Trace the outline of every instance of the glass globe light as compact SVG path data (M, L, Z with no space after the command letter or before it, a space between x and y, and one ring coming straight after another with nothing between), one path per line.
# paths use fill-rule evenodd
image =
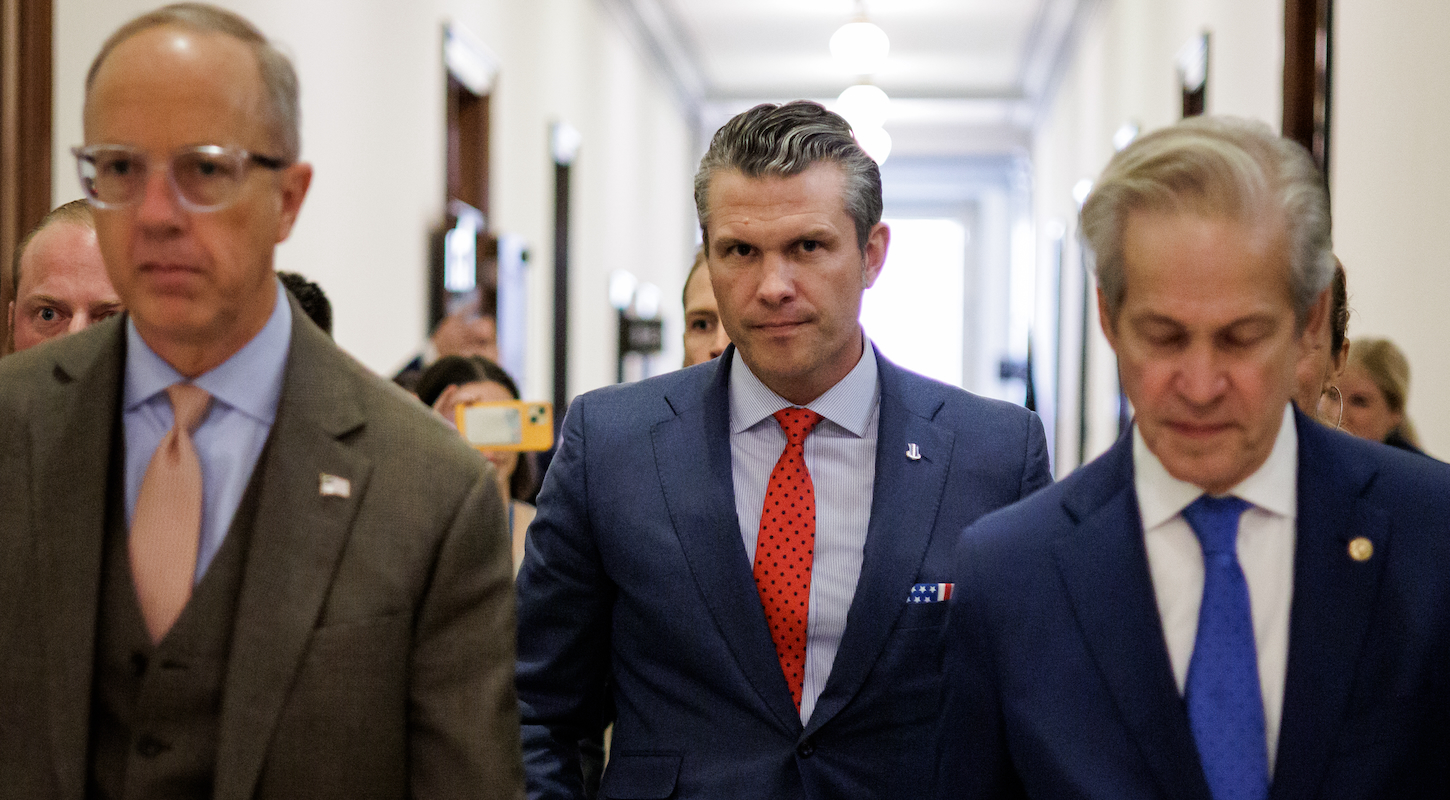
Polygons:
M868 84L858 84L849 87L843 91L837 99L834 110L848 121L855 128L879 128L883 126L889 111L890 100L886 93L878 87Z
M830 49L833 57L849 74L858 75L875 74L882 66L889 52L889 40L884 31L873 23L861 21L845 24L832 35L830 42Z

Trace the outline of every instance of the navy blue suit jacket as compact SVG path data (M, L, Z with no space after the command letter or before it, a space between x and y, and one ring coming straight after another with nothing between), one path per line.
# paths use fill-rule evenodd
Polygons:
M728 380L733 350L712 362L635 384L606 388L578 397L567 411L559 450L545 479L518 583L520 610L518 680L530 797L580 797L577 742L599 730L612 714L616 726L600 794L617 798L799 798L908 796L928 789L947 604L907 604L913 584L946 582L957 534L965 524L1050 482L1043 429L1035 414L914 375L877 356L881 390L874 494L862 569L836 660L807 727L802 726L770 638L735 511L729 438ZM906 457L909 442L919 446L920 460Z
M1188 721L1172 672L1149 572L1133 478L1131 438L1126 436L1102 457L1022 504L984 518L962 536L954 572L958 588L950 612L938 789L939 798L1176 798L1210 800ZM1444 798L1450 790L1450 509L1450 465L1335 432L1296 413L1299 448L1297 532L1283 716L1270 798ZM1347 544L1358 536L1371 540L1374 554L1363 562L1350 558Z

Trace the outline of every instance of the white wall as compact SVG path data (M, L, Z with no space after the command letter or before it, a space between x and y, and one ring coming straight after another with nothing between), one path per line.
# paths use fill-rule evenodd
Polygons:
M1444 237L1450 215L1450 149L1445 142L1450 126L1450 51L1443 45L1450 32L1450 5L1440 0L1337 0L1330 170L1334 212L1336 250L1347 267L1351 311L1350 336L1387 336L1404 349L1413 369L1408 408L1429 452L1441 458L1450 457L1450 415L1445 414L1445 398L1450 397L1450 360L1444 355L1450 336L1450 319L1445 310L1450 291L1450 252Z
M1181 102L1175 55L1190 38L1208 30L1212 37L1206 112L1253 117L1279 128L1281 112L1283 4L1277 0L1106 0L1088 22L1051 107L1040 123L1034 142L1034 195L1040 288L1056 285L1053 232L1065 230L1061 360L1056 471L1063 476L1077 465L1080 303L1085 279L1078 257L1077 206L1072 189L1080 180L1096 178L1113 153L1112 135L1125 123L1136 122L1144 132L1173 123L1180 118ZM1116 363L1098 326L1095 303L1089 303L1088 440L1084 455L1087 460L1109 447L1118 434ZM1046 315L1055 311L1052 297L1040 295L1036 313ZM1036 351L1051 352L1050 343L1041 342Z
M689 264L693 214L690 195L692 137L681 108L595 0L413 0L409 2L317 0L221 0L221 4L245 15L292 54L302 82L303 156L317 167L313 187L292 238L278 250L277 268L298 271L320 283L333 301L337 341L371 368L389 373L417 350L425 336L427 232L443 218L444 114L443 24L450 20L464 25L498 55L502 66L492 108L493 229L522 234L531 248L528 395L547 398L551 389L553 168L548 149L549 123L565 120L584 134L574 175L570 393L613 382L615 326L603 292L608 270L624 267L663 287L668 314L664 363L679 363L681 316L674 302ZM68 147L80 142L84 74L100 44L120 23L159 4L156 0L55 0L55 202L79 197Z

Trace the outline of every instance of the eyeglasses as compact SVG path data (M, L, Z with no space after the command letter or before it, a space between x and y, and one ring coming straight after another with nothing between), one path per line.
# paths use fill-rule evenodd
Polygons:
M180 150L172 155L167 165L169 182L184 208L194 212L218 211L235 201L251 165L279 171L288 165L286 161L249 152L239 148L203 145ZM82 189L89 201L99 208L123 208L136 203L144 193L151 166L148 155L137 149L122 145L91 145L73 148Z

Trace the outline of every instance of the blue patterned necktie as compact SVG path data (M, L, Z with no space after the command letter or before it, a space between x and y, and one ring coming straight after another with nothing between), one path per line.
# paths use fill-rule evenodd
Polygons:
M1268 795L1269 780L1265 724L1248 587L1236 555L1236 541L1240 516L1251 504L1234 497L1214 498L1204 494L1181 512L1199 539L1204 555L1205 578L1196 639L1186 684L1186 698L1190 725L1213 800L1264 800Z

